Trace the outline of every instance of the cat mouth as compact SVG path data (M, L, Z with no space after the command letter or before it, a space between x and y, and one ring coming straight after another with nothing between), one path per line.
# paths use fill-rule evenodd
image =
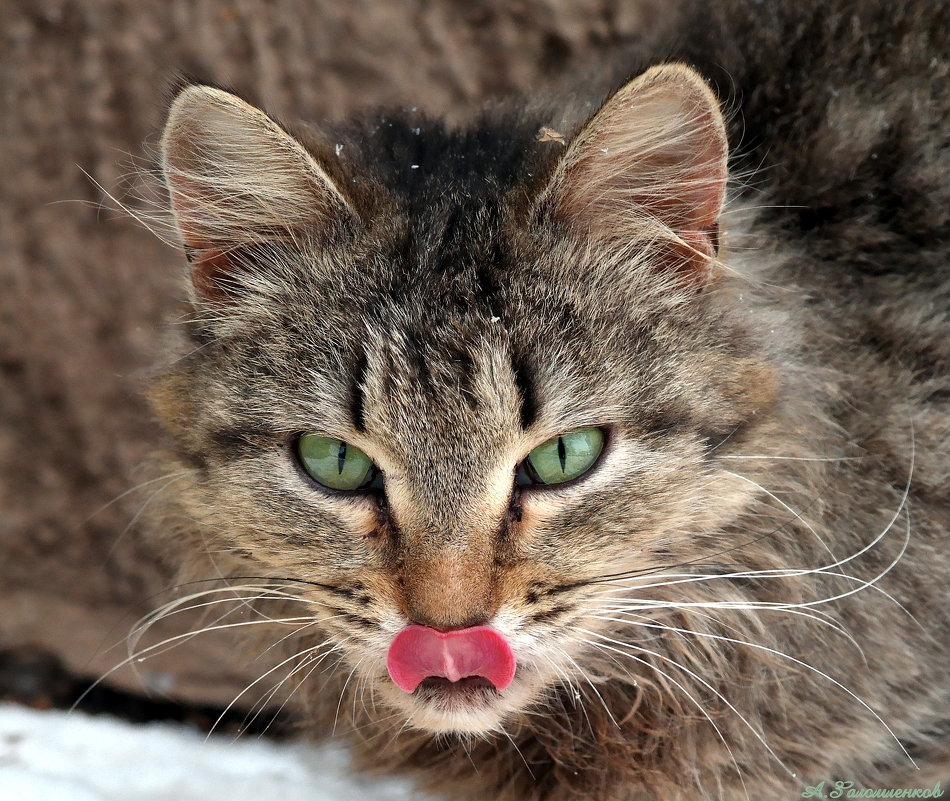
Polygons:
M411 694L424 703L442 706L464 707L485 706L497 699L499 692L489 680L479 676L471 676L454 681L441 677L426 677Z
M428 687L453 687L446 692L467 693L471 688L490 689L496 694L507 688L513 680L516 669L516 659L505 637L491 626L478 626L442 632L422 625L410 625L397 634L389 648L387 666L390 677L396 686L405 692L415 694L422 685L428 683Z
M535 672L529 665L517 659L505 634L491 624L444 631L411 623L396 634L389 646L384 694L393 705L407 716L407 722L413 727L438 734L459 733L480 735L497 730L504 718L521 710L533 697L539 686Z

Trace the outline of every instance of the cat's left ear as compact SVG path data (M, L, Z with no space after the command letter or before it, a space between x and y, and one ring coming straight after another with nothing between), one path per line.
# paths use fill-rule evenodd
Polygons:
M670 262L693 284L705 284L718 248L718 223L726 195L728 146L725 124L716 98L700 75L684 65L670 64L652 68L619 89L601 108L571 142L540 200L541 207L580 233L619 246L656 235L676 252Z
M161 141L162 166L177 226L192 263L192 284L199 300L226 301L240 284L242 265L236 255L244 248L283 242L298 242L355 216L347 199L315 157L268 115L234 95L210 86L192 85L181 90L172 104Z

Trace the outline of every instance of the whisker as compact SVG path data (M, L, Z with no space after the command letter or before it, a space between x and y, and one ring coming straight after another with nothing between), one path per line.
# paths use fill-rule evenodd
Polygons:
M507 738L525 766L531 779L535 780L534 774L529 764L515 741L512 737L502 725L498 725L497 730Z
M668 657L656 652L631 643L625 643L602 634L579 627L576 629L589 636L597 637L606 641L625 648L633 648L640 652L645 653L669 663L691 676L717 696L747 727L762 744L768 752L791 778L797 778L796 774L789 769L764 738L762 734L746 719L724 695L698 674ZM619 652L631 658L637 659L634 655L621 651ZM609 647L602 644L601 647Z
M113 667L93 682L79 697L70 708L70 711L75 711L76 707L97 687L110 676L120 669L135 662L141 662L148 658L147 654L155 656L170 649L156 650L165 646L176 647L170 643L180 643L204 633L275 622L267 620L259 621L244 621L237 623L211 626L170 637L133 654ZM304 617L284 619L278 622L283 624L311 619Z
M587 675L580 667L577 663L567 652L562 649L558 648L558 650L564 657L568 659L573 666L583 677L599 700L605 712L618 731L622 730L618 722L617 722L601 694ZM588 723L590 724L589 716Z
M828 613L818 610L803 611L799 609L779 607L761 607L753 611L782 612L804 617L829 627L849 640L861 655L865 662L867 661L863 651L853 636ZM646 604L637 599L626 599L606 598L602 595L598 598L582 599L580 603L603 603L608 604L601 608L605 611L631 612L635 610L644 611L656 609L663 610L670 608L676 608L672 604L662 601ZM693 607L690 613L708 619L731 630L739 632L736 628L728 625L713 615L699 611Z
M277 709L265 728L261 733L262 736L278 718L295 693L306 681L324 659L341 647L342 643L351 638L347 637L342 641L332 644L329 637L310 652L306 652L304 658L276 685L256 704L259 708L247 725L252 725L284 684L303 669L310 667L308 671L294 687ZM318 651L328 645L333 645L324 652L320 655ZM311 663L315 663L311 668Z
M196 472L188 468L187 470L170 473L149 479L127 489L103 504L76 526L77 530L84 526L105 510L129 495L146 487L163 480L173 478L179 477Z
M789 525L799 519L799 515L796 515L775 528L763 534L728 548L689 560L666 566L640 569L596 576L588 580L578 582L578 586L593 584L610 583L615 581L658 573L667 570L693 565L701 564L707 560L715 558L744 549L774 536L782 531ZM810 503L809 507L817 503L819 499L817 498Z
M546 653L542 653L546 660L565 684L566 688L572 692L576 703L581 709L587 721L589 731L594 734L593 725L586 708L582 694L574 682L558 664ZM552 644L551 649L565 658L571 661L577 671L590 685L601 702L607 715L613 720L612 715L602 697L586 674L574 660L561 648ZM568 720L567 709L562 701L562 707Z
M242 597L229 597L217 599L213 601L186 606L187 602L218 593L245 590L259 593L262 587L231 586L211 589L172 600L147 615L135 624L125 639L132 650L150 628L162 620L200 608L213 606L221 603L234 602L244 605L247 600L279 600L284 602L313 603L297 596L279 592L277 589L269 589L265 595L257 595L250 598ZM267 616L252 606L248 608L266 620Z
M296 653L285 659L265 672L249 684L234 697L220 714L210 728L205 740L210 738L217 727L226 715L245 694L257 684L289 662L298 659L304 658L310 653L323 647L325 643L320 645L311 647Z
M899 517L908 500L915 466L915 439L911 428L911 453L907 479L901 498L893 515L883 530L872 541L851 555L833 562L820 568L816 568L812 572L828 571L841 566L858 558L876 546L884 537ZM636 578L686 566L712 557L704 556L694 560L690 560L663 568L650 568L619 573L602 575L586 581L578 582L578 586L597 583L614 583L620 580ZM778 528L767 534L712 555L719 556L744 548L776 533L789 523L801 518L801 513L797 513L793 519L785 522ZM744 477L732 474L740 478Z
M724 471L726 474L747 482L757 488L779 504L787 511L803 524L833 559L837 558L812 525L805 519L801 513L796 513L794 509L775 494L757 482L745 476L729 471Z
M599 650L610 650L635 661L656 672L682 691L685 696L690 700L703 715L713 728L720 740L726 748L740 782L747 800L749 801L749 795L740 769L732 748L719 727L700 702L678 681L660 668L637 656L602 643L580 638L585 643ZM583 629L576 629L586 633L590 633Z
M910 755L898 737L886 722L872 707L849 688L828 674L791 655L779 653L784 657L808 670L812 671L841 689L870 712L881 725L885 728L901 749L913 766L917 767L916 763ZM628 644L628 645L667 661L672 661L660 654L651 652L639 646ZM763 649L768 651L773 650L759 644L737 641L750 647ZM694 676L699 680L704 681L682 665L677 666ZM605 636L584 630L588 634L595 636ZM692 632L698 636L705 636L700 632ZM723 701L735 710L724 697ZM612 642L621 643L610 638L605 638Z
M106 554L106 560L110 558L128 533L134 526L150 504L166 490L190 474L190 471L181 473L170 479L157 490L150 495L145 500L128 523L114 540Z
M837 457L800 457L777 455L733 455L722 455L716 458L723 459L746 460L773 460L816 462L836 462L864 460L867 456Z
M310 667L307 671L282 703L275 714L275 718L291 700L295 693L308 681L310 677L328 657L338 651L342 652L344 643L348 642L353 637L346 636L327 651L318 657L311 657L312 665L306 665L303 667ZM337 664L343 660L342 654L337 660Z
M362 657L353 667L348 675L340 692L340 696L335 715L333 725L331 731L331 735L335 735L343 700L349 683L361 664L365 661L366 657Z

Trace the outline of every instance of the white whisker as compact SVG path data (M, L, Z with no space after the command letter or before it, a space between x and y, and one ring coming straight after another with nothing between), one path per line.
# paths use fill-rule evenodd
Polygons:
M645 653L669 663L691 676L716 695L747 727L766 749L769 753L790 777L796 778L795 773L790 770L784 762L775 752L762 735L736 708L724 695L698 674L666 656L634 644L620 641L602 634L579 627L576 629L590 636L594 636L624 648L633 648L640 652ZM632 658L637 659L634 655L621 651L620 653ZM600 643L602 647L610 647L604 645Z
M702 705L682 684L663 670L641 658L634 655L605 644L581 638L581 641L597 649L608 649L637 662L658 673L675 686L696 706L713 728L720 740L726 748L740 782L747 800L750 801L747 789L740 769L732 748L726 739L722 731ZM590 634L594 634L584 629L577 630Z

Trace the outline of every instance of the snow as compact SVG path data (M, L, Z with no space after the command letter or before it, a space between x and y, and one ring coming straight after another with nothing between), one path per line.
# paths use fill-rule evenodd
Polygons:
M184 726L165 724L134 725L114 719L60 711L39 711L0 703L0 801L402 801L421 797L401 781L354 777L349 773L346 752L339 746L316 747L297 743L278 743L257 739L209 738Z

